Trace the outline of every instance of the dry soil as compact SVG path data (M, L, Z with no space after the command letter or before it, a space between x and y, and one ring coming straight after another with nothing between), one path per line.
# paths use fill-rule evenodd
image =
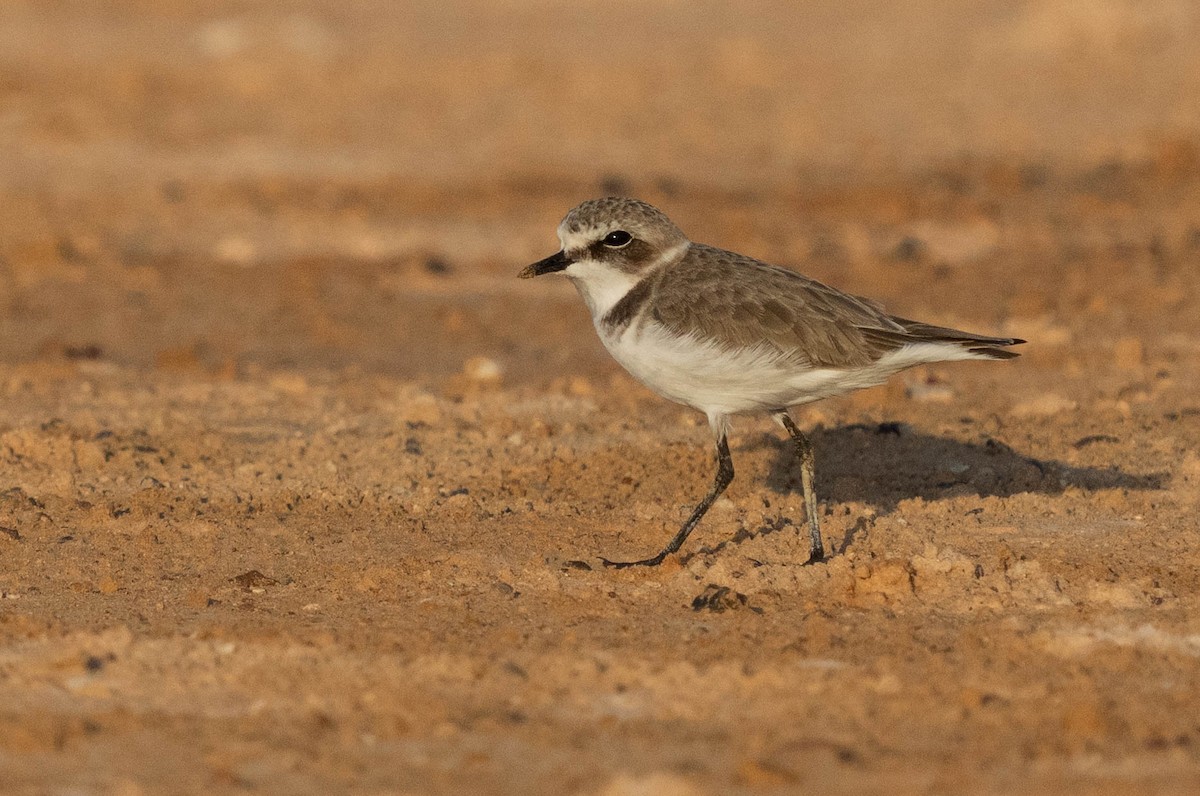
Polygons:
M779 3L317 2L7 0L0 16L0 793L293 793L1193 793L1200 789L1200 14L1190 1ZM598 559L649 555L671 535L713 476L709 434L700 415L649 394L608 359L566 280L516 281L521 265L555 251L554 225L580 199L616 191L663 206L693 238L778 262L927 321L1028 338L1020 360L915 369L879 388L798 411L814 439L829 561L808 567L797 476L782 436L767 420L741 420L731 441L738 477L680 554L657 569L605 570Z

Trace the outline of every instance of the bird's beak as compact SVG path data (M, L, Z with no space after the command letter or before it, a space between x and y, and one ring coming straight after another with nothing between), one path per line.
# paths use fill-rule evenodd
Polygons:
M525 268L518 274L519 278L529 278L545 274L561 271L570 266L573 262L562 250L555 254L530 265Z

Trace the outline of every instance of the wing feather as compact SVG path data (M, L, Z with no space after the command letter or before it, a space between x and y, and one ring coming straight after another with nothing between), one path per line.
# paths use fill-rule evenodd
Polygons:
M996 348L1023 342L1015 339L984 336L893 317L875 302L843 292L798 273L728 251L693 243L680 261L664 268L656 277L653 316L675 333L709 338L730 349L760 346L771 347L781 356L809 367L850 368L870 365L885 354L910 344L926 342L952 343L996 357L1016 355Z

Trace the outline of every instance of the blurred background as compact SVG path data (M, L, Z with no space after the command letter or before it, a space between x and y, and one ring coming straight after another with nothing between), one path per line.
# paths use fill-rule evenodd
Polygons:
M886 301L898 312L1058 339L1057 321L1091 312L1095 334L1120 326L1137 333L1143 300L1168 331L1196 289L1185 268L1200 248L1196 179L1200 162L1200 6L1188 0L915 0L904 2L633 2L278 0L10 0L0 5L0 353L6 361L63 356L231 375L258 367L357 367L413 378L439 378L479 353L524 378L603 361L568 287L514 282L516 268L555 249L554 225L575 202L602 193L634 194L662 205L694 239L748 251ZM1126 310L1096 295L1097 279L1133 302Z

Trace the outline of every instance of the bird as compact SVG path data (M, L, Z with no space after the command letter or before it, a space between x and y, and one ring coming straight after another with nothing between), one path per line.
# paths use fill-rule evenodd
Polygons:
M1006 360L1019 355L1008 348L1026 341L967 332L890 315L879 303L841 291L789 269L691 240L659 209L637 198L609 197L587 200L570 210L557 228L561 250L522 269L519 278L564 274L577 288L605 348L632 376L659 395L705 414L715 442L717 469L713 484L675 535L654 556L632 561L601 560L608 567L657 566L677 551L735 477L728 441L733 416L769 414L788 432L799 467L809 538L809 564L825 560L815 493L815 455L810 439L799 429L790 412L794 407L880 384L899 371L921 364L961 360Z

